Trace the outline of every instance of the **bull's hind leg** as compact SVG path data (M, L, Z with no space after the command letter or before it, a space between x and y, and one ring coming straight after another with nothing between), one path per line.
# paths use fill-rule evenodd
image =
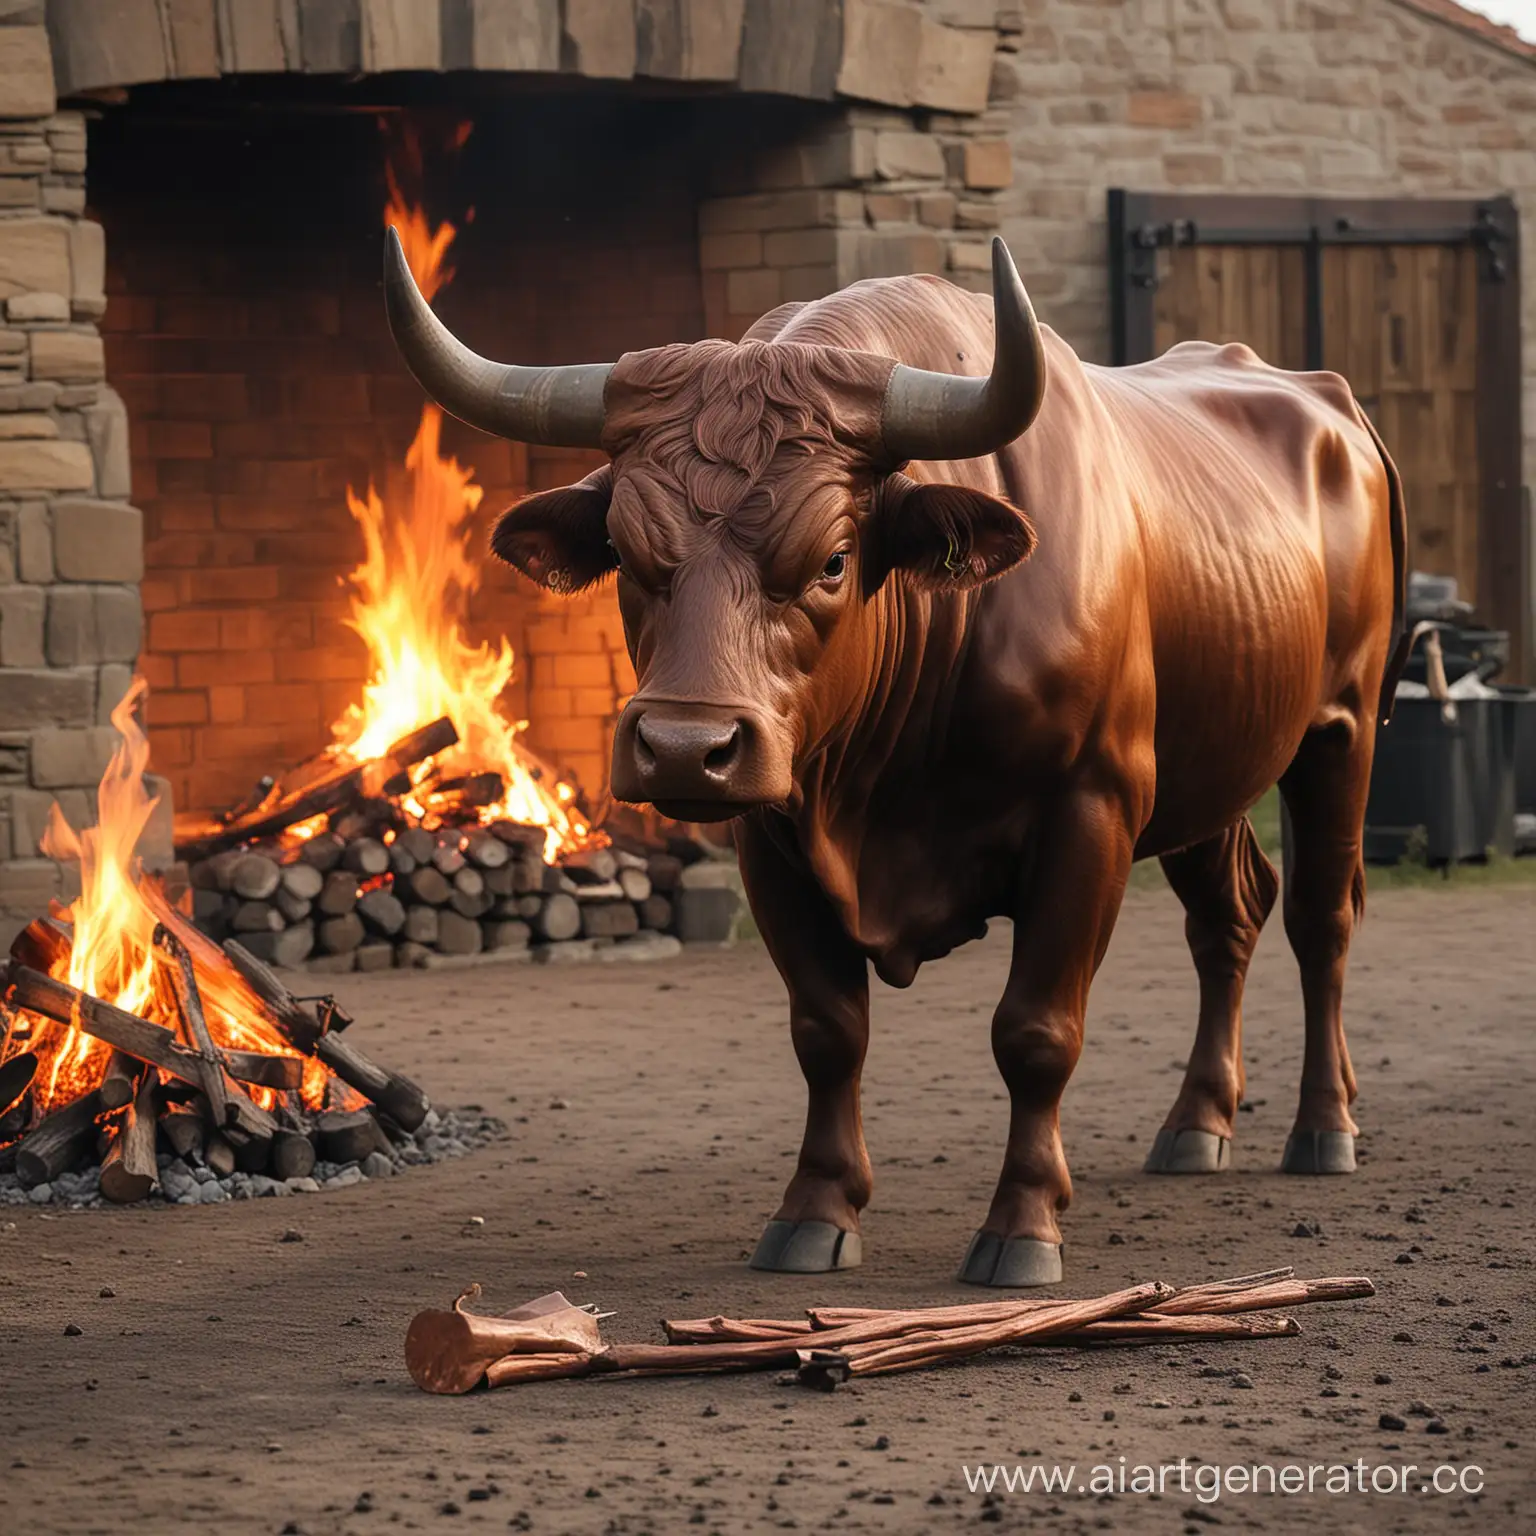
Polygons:
M1218 836L1161 859L1164 872L1186 910L1186 936L1200 980L1200 1007L1197 1034L1181 1088L1144 1165L1148 1173L1189 1174L1218 1172L1228 1167L1236 1113L1245 1086L1241 1033L1241 1006L1245 978L1260 932L1279 891L1279 878L1260 847L1246 816Z
M958 1278L965 1282L1011 1288L1055 1283L1062 1278L1061 1235L1056 1215L1071 1201L1071 1183L1060 1134L1059 1102L1080 1054L1089 986L1109 942L1131 865L1135 831L1142 823L1118 796L1081 792L1042 812L1040 835L1017 915L1010 979L993 1019L992 1048L1012 1102L1007 1147L991 1209L963 1259Z
M1279 784L1287 813L1284 853L1284 917L1287 934L1300 967L1305 1017L1304 1061L1297 1114L1282 1160L1282 1171L1301 1174L1336 1174L1354 1171L1356 1126L1349 1109L1357 1091L1342 1021L1342 993L1349 945L1364 904L1363 824L1374 745L1373 722L1344 712L1333 723L1309 732Z
M758 830L745 828L737 835L743 872L759 928L789 991L791 1035L808 1090L807 1119L798 1164L776 1214L767 1224L751 1260L753 1269L811 1273L856 1267L862 1259L859 1213L872 1193L872 1173L861 1127L860 1076L868 1041L868 966L818 887Z

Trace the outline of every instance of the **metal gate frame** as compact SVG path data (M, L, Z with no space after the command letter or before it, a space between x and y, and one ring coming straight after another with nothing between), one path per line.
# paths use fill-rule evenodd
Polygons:
M1472 245L1477 249L1477 314L1480 591L1486 594L1487 620L1510 633L1512 672L1523 680L1531 671L1530 551L1522 486L1522 366L1518 213L1511 197L1395 199L1147 193L1115 188L1108 192L1113 359L1118 366L1148 360L1154 355L1154 310L1159 250L1194 245L1292 245L1304 249L1306 362L1310 369L1323 367L1322 250L1329 245L1413 244Z

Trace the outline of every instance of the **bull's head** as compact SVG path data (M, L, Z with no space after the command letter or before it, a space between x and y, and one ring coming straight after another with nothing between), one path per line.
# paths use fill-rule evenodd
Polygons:
M1003 501L967 487L919 482L898 472L909 461L963 460L993 453L1028 428L1045 392L1045 361L1035 317L1006 246L994 240L995 357L987 378L929 372L820 340L815 328L798 327L793 340L697 343L628 354L614 364L538 368L492 363L459 344L421 298L392 230L386 245L385 291L391 327L404 358L423 387L452 414L485 431L529 443L606 449L612 463L576 485L531 496L501 517L492 539L495 552L541 586L569 594L617 571L621 613L640 685L617 724L612 792L685 820L716 820L793 800L799 767L866 705L880 647L896 640L873 599L889 581L954 592L992 579L1028 555L1034 535L1022 513Z

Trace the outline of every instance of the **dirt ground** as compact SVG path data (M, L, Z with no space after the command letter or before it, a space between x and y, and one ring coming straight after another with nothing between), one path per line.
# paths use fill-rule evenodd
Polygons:
M655 1340L662 1315L792 1314L810 1302L929 1303L975 1294L950 1279L991 1192L1007 1114L988 1052L988 1022L1008 961L1006 930L926 970L907 993L878 989L865 1106L877 1181L862 1270L822 1278L755 1275L743 1263L791 1168L804 1106L775 972L756 944L644 966L499 969L347 978L344 995L370 1051L418 1077L441 1103L478 1103L508 1118L509 1139L466 1159L326 1196L187 1209L64 1213L0 1210L0 1532L333 1533L514 1528L551 1533L800 1530L941 1531L974 1523L1055 1531L1298 1530L1326 1518L1333 1532L1435 1530L1460 1517L1482 1530L1529 1530L1536 1489L1536 1055L1536 890L1383 891L1356 945L1349 997L1363 1164L1353 1179L1301 1180L1274 1173L1296 1098L1301 1040L1298 986L1278 922L1264 938L1248 992L1249 1094L1232 1174L1208 1180L1149 1179L1138 1172L1192 1036L1196 993L1176 906L1166 892L1133 891L1092 1001L1087 1049L1065 1105L1066 1141L1076 1181L1064 1294L1095 1294L1141 1278L1187 1282L1293 1262L1302 1273L1371 1275L1375 1299L1303 1313L1304 1337L1258 1343L1022 1354L811 1394L778 1376L553 1383L447 1400L418 1394L403 1372L402 1343L409 1316L478 1278L502 1307L555 1287L616 1310L611 1336ZM969 1492L963 1466L1012 1462L1117 1467L1124 1463L1477 1465L1482 1495L1336 1494L1199 1497L1168 1474L1162 1496Z

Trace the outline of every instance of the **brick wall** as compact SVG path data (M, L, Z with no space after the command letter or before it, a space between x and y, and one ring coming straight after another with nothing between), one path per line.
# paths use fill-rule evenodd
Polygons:
M338 578L358 562L363 545L344 504L347 486L398 486L423 399L389 341L379 294L380 135L367 117L305 114L279 120L186 115L168 107L113 113L95 127L91 148L91 205L108 229L107 370L130 407L135 497L145 516L145 651L154 763L174 784L178 807L213 808L236 800L260 774L316 751L366 675L364 649L344 624L347 602ZM438 217L476 208L455 249L456 280L437 301L446 320L483 352L529 363L594 358L704 334L692 165L696 130L683 113L637 106L588 109L563 133L560 103L541 108L538 139L561 149L535 162L525 113L483 114L454 171L435 180ZM488 561L473 612L477 636L509 635L520 658L509 708L530 720L529 743L601 791L617 686L632 689L611 594L553 607L511 572ZM443 440L485 487L476 546L496 514L523 493L580 478L597 458L514 446L448 423Z
M57 896L73 896L77 872L40 857L39 844L55 799L77 828L95 821L94 789L116 741L107 718L126 690L141 636L138 581L143 563L141 515L130 505L126 419L119 398L103 384L103 349L96 325L105 308L102 230L83 218L86 129L79 113L56 112L47 41L35 8L12 8L18 15L0 20L0 400L0 945Z
M977 134L1006 136L1014 158L1014 185L1002 195L1002 227L1041 315L1089 358L1107 362L1110 350L1105 194L1108 188L1244 193L1398 196L1514 194L1525 224L1524 324L1526 476L1536 480L1536 276L1529 254L1536 235L1536 64L1394 0L1127 0L1106 28L1107 6L1096 0L1040 0L999 13L1004 31L987 113L974 121Z

